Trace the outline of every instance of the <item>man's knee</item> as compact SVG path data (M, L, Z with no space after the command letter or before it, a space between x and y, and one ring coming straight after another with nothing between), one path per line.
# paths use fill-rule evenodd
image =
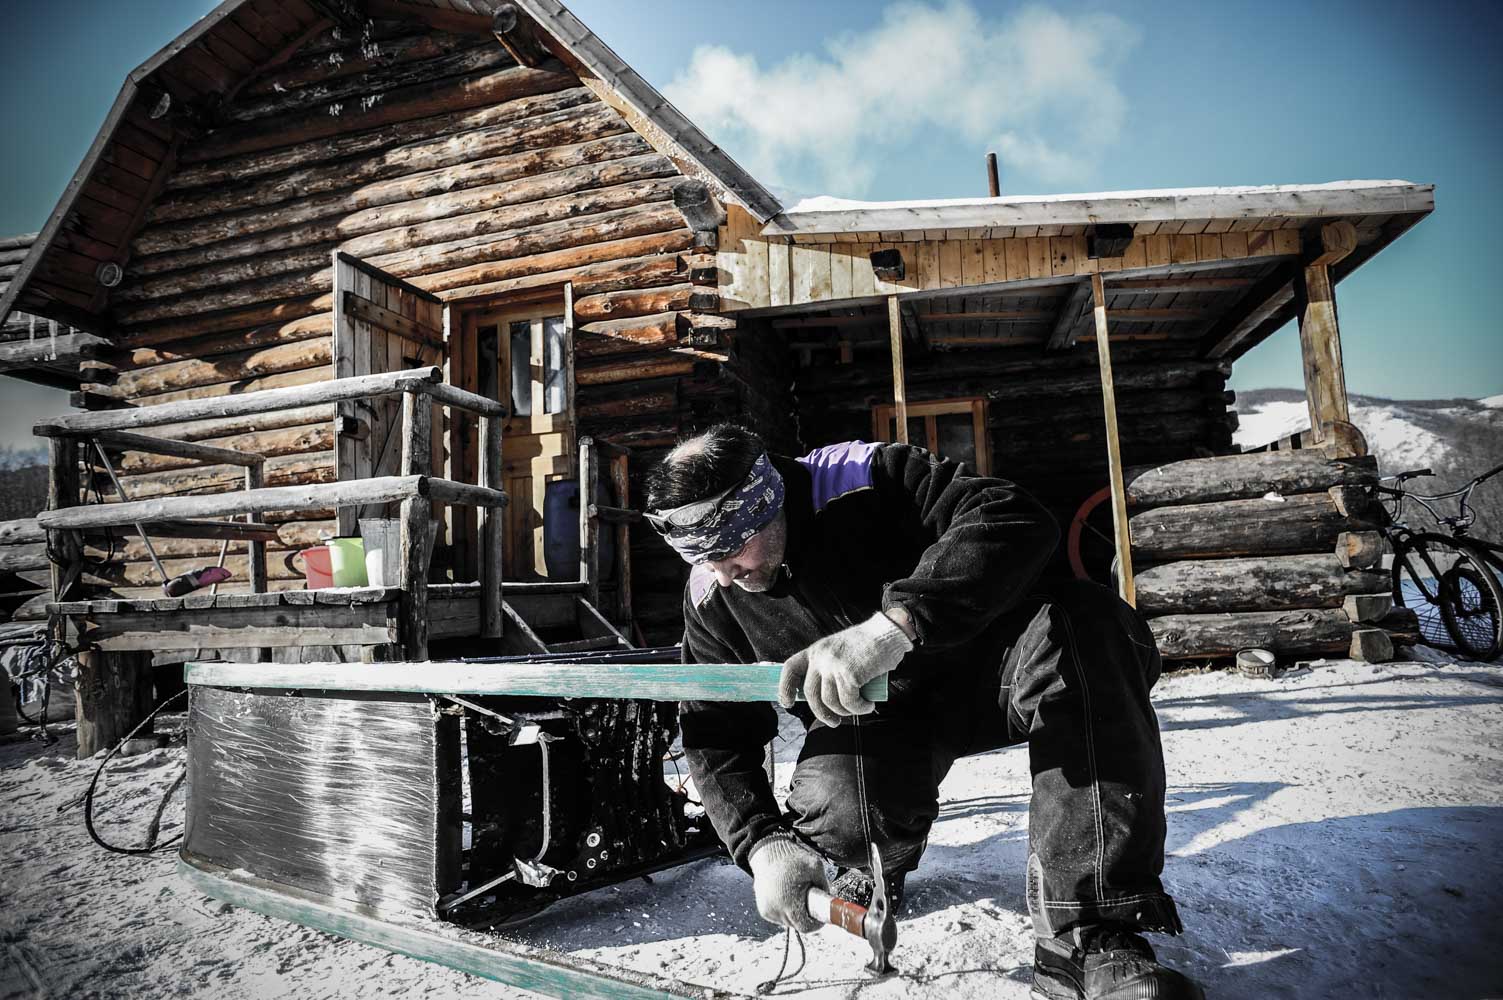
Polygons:
M840 867L865 867L869 862L868 831L889 867L907 869L917 862L938 809L937 788L925 773L898 774L888 761L867 760L867 801L863 804L852 755L831 755L804 760L796 770L788 801L796 831ZM886 766L880 775L873 772Z

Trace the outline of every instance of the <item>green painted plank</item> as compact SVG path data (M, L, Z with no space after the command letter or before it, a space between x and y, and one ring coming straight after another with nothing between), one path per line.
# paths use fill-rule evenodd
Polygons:
M781 663L727 664L615 664L562 662L487 664L429 661L425 662L300 664L193 662L185 664L184 677L188 685L274 689L564 697L624 698L663 701L702 700L736 702L775 702ZM874 703L888 700L887 674L862 687L863 696Z
M728 992L605 965L434 922L423 924L390 922L332 906L318 896L180 857L177 874L195 889L210 897L271 916L547 996L588 1000L656 1000L683 997L714 998L739 996Z

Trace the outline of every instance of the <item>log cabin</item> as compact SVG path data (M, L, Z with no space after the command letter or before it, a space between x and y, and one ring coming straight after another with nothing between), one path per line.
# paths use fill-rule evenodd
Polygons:
M132 73L58 205L32 242L17 241L0 317L33 316L76 330L78 357L30 357L18 368L77 385L79 411L38 425L51 450L50 510L43 514L52 593L24 612L50 615L59 636L87 652L79 711L95 715L100 746L131 720L102 718L154 659L426 659L430 655L574 652L676 641L684 566L650 531L632 529L641 474L678 436L719 419L746 419L788 453L847 438L910 441L1026 486L1054 511L1069 539L1052 571L1108 581L1151 616L1166 657L1208 658L1258 644L1289 656L1345 650L1367 626L1342 610L1348 596L1388 592L1370 556L1350 559L1373 525L1361 491L1377 470L1348 417L1335 288L1433 209L1433 187L1401 181L868 203L821 198L784 206L555 0L228 0ZM1292 319L1298 319L1313 438L1300 452L1236 455L1227 379L1233 362ZM396 583L310 592L296 555L325 538L358 535L375 521L398 533ZM163 599L162 581L216 563L234 575L213 591Z

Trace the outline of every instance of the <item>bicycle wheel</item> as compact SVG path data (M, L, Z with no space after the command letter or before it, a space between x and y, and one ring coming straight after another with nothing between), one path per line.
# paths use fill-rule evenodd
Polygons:
M1503 590L1488 564L1469 551L1464 550L1455 566L1445 574L1441 591L1441 606L1442 616L1459 648L1474 658L1485 661L1495 658L1503 642Z
M1395 545L1391 572L1393 600L1396 606L1410 608L1416 613L1420 640L1426 644L1446 649L1456 649L1455 640L1444 618L1441 591L1444 573L1452 564L1455 547L1447 537L1436 535L1415 535Z

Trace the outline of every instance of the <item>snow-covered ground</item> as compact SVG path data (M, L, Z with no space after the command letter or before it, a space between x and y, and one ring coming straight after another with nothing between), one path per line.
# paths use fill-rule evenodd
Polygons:
M1421 649L1408 661L1376 666L1337 660L1266 682L1223 673L1170 676L1155 691L1170 776L1167 884L1180 902L1188 933L1158 940L1162 955L1204 981L1212 998L1476 998L1503 993L1503 666L1451 662ZM513 989L217 903L180 884L170 855L131 859L101 852L85 837L79 801L94 764L73 760L73 738L48 747L23 742L0 748L0 997L426 998L523 996ZM1028 778L1026 750L1015 748L961 761L944 784L945 807L921 869L911 878L895 961L901 977L869 982L860 943L828 929L807 938L808 965L777 994L813 997L1026 998L1032 945L1023 899ZM750 993L779 968L784 938L755 915L746 876L713 860L562 903L513 933L519 938L725 990ZM176 747L118 762L101 795L100 823L119 842L139 833L183 764ZM786 786L797 740L780 743L780 783ZM175 832L183 811L179 802L168 810L165 832Z

